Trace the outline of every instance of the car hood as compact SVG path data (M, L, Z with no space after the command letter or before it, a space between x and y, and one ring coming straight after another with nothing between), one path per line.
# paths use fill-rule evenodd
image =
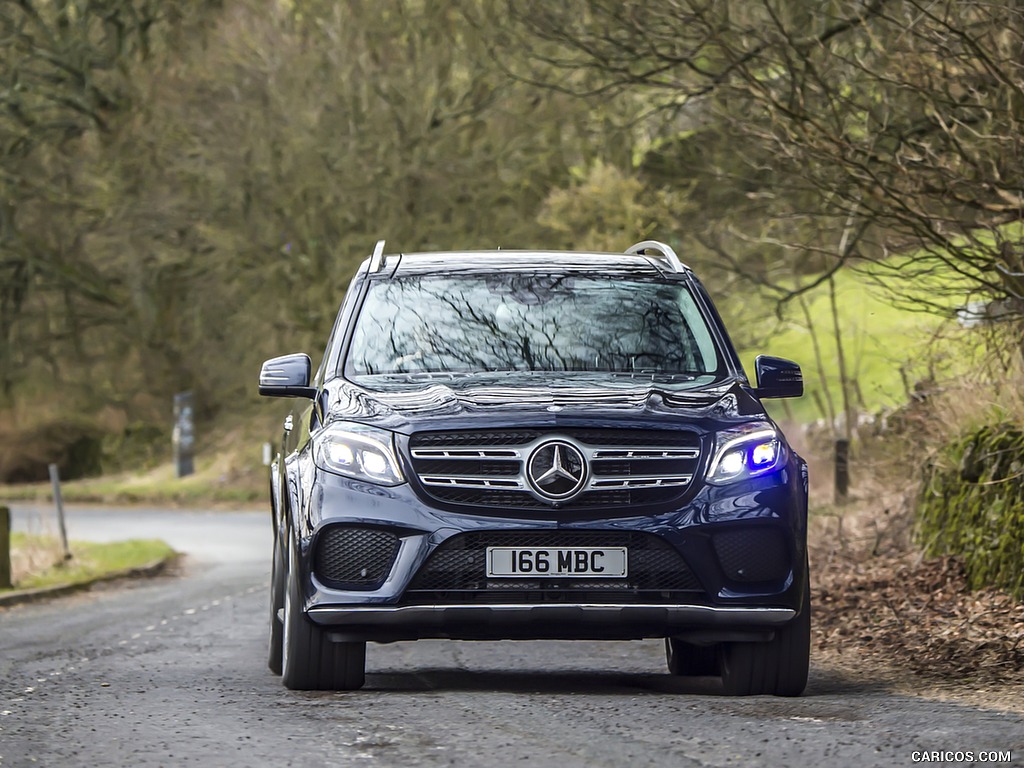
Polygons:
M325 421L347 420L376 425L405 435L419 430L497 428L512 426L551 427L559 425L606 425L610 422L640 423L654 427L685 422L698 427L705 422L733 422L764 415L764 409L744 382L731 380L701 387L682 388L637 380L561 378L552 376L540 381L485 379L444 382L405 383L369 389L338 378L326 386Z

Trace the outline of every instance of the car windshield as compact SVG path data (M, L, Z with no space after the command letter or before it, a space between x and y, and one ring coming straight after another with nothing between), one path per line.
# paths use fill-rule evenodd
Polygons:
M719 373L722 363L709 329L688 288L684 283L614 277L499 273L493 274L415 275L375 282L370 286L357 323L347 359L346 374L351 378L376 375L421 374L467 374L501 372L594 372L675 377L679 381L709 380Z

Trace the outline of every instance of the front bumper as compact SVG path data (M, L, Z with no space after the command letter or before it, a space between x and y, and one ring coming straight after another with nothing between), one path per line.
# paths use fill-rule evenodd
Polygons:
M342 606L320 606L310 609L307 614L315 623L326 626L336 641L392 641L437 638L473 640L526 639L610 639L625 640L670 636L681 637L695 642L750 641L770 639L773 630L796 617L796 611L790 608L754 607L719 607L696 605L594 604L485 604L378 607Z
M713 642L770 639L775 628L795 618L801 604L805 580L806 497L803 463L794 459L778 473L731 488L704 487L680 508L653 515L625 514L558 519L447 512L425 503L409 486L381 489L316 471L301 517L294 521L307 616L340 641L392 641L428 638L477 639L631 639L673 636L696 642ZM417 576L427 571L432 556L458 536L490 534L549 533L557 536L599 532L654 537L677 552L698 584L686 591L633 590L601 595L539 594L534 587L504 598L492 592L475 594L416 591ZM316 552L323 533L334 526L366 527L392 531L398 540L393 562L384 580L368 589L343 589L317 577ZM770 531L785 550L785 567L769 580L743 579L738 568L730 568L715 537L730 532L750 532L756 539L758 530Z

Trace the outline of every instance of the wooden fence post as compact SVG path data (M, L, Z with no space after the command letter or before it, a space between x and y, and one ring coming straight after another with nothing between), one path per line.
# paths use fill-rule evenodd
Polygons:
M842 503L846 501L848 496L849 482L849 463L850 441L847 439L837 439L835 442L835 449L834 466L835 472L834 476L835 486L835 503Z
M11 516L9 508L5 506L0 506L0 589L11 588L13 585L12 581L11 564L10 544Z
M60 484L58 465L50 463L48 467L51 481L53 495L59 527L59 532L63 550L63 560L69 560L72 556L69 549L66 528L63 503Z

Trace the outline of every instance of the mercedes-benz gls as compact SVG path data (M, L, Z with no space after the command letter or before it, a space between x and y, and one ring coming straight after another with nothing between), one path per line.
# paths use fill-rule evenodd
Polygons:
M270 479L274 531L269 664L291 689L356 689L363 685L366 643L421 639L665 639L668 667L674 675L718 675L732 694L800 695L805 686L809 660L810 612L806 542L807 468L762 406L762 399L802 395L800 366L780 358L758 357L755 384L749 381L711 299L696 276L667 245L647 240L621 253L509 251L383 255L383 240L351 280L317 371L304 353L265 362L258 387L262 395L299 398L301 406L289 415Z

